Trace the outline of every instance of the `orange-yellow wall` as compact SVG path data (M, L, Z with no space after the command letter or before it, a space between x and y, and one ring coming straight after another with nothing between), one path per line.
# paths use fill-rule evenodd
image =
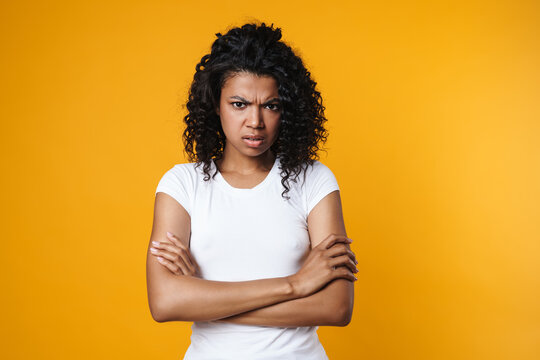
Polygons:
M189 343L190 323L154 323L147 305L145 271L146 252L151 226L155 186L161 175L174 164L184 162L180 140L182 106L197 61L208 51L216 33L254 19L281 26L286 39L303 57L325 99L330 137L321 160L333 170L341 186L347 230L359 261L353 322L346 328L321 327L318 333L331 359L402 360L531 360L540 358L540 7L536 1L351 1L323 2L280 0L262 2L132 1L4 1L0 6L0 81L2 234L1 359L180 359Z

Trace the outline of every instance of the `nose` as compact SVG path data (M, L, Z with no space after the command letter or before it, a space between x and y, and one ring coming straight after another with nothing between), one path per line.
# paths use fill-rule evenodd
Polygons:
M246 123L248 127L252 127L256 128L263 127L264 125L263 117L263 113L259 107L257 106L252 106L252 111L249 112L247 116Z

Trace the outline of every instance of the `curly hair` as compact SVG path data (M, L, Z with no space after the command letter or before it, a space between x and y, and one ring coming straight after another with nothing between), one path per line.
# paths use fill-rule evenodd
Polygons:
M223 155L226 139L219 117L215 111L220 99L222 87L229 77L240 72L246 72L261 76L272 76L278 83L278 92L282 109L278 137L270 149L275 155L280 157L281 182L285 189L282 193L283 198L289 190L289 176L295 182L302 169L319 159L317 151L322 149L319 144L326 142L328 134L323 125L326 121L320 92L316 90L316 83L305 67L301 58L294 53L290 46L280 40L282 36L281 29L263 24L248 24L230 29L225 35L217 33L209 54L204 55L196 66L196 70L189 92L187 107L188 113L184 118L186 128L183 134L184 150L190 161L197 162L197 167L204 163L205 182L218 173L210 174L212 159L220 159Z

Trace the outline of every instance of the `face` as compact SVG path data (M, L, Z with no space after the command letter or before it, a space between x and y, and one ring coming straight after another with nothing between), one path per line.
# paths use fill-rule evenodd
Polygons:
M216 111L220 117L223 130L226 136L226 144L225 153L235 151L247 156L258 156L265 153L277 139L281 116L281 107L279 101L277 82L272 76L259 76L249 73L240 72L234 75L226 80L222 89L219 107Z

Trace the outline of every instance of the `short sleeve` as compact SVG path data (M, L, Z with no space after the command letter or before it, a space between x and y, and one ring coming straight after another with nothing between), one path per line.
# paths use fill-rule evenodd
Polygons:
M163 175L158 184L155 193L162 192L167 194L174 198L189 214L191 216L191 208L192 180L186 165L190 164L177 164Z
M325 165L318 161L314 161L313 166L309 167L307 172L306 187L305 189L306 193L306 199L307 211L306 216L310 214L311 210L327 195L335 190L339 190L339 186L336 178L331 170Z

